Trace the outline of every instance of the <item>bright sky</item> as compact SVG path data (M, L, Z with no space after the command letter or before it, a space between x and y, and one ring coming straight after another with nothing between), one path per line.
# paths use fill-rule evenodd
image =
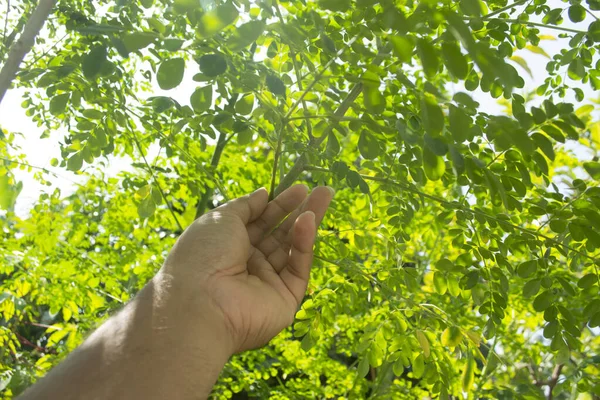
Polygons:
M19 180L24 181L24 187L17 201L16 210L18 215L25 216L28 211L38 198L40 193L52 191L57 187L61 189L64 196L74 189L74 182L81 182L83 178L61 168L55 168L50 165L51 158L60 158L59 138L63 136L65 132L58 132L47 139L40 139L43 130L37 127L25 114L25 110L21 106L23 91L14 89L9 91L0 106L0 126L10 132L20 132L25 136L17 140L16 144L20 146L23 152L27 157L27 162L36 167L42 167L56 173L57 177L47 177L53 183L50 187L41 185L32 178L32 173L17 169L13 170ZM515 66L526 80L526 85L522 92L534 91L544 80L547 76L545 66L548 60L542 55L533 53L527 50L520 50L515 53L525 59L534 75L531 77L518 66ZM187 68L184 83L174 89L167 92L160 89L154 84L154 92L147 95L166 95L174 98L181 103L189 105L189 97L196 87L201 85L192 81L191 77L197 72L195 68ZM541 34L554 36L558 40L544 40L539 45L550 55L556 54L567 47L567 40L558 38L559 31L543 29ZM471 94L476 100L482 104L482 109L489 113L502 113L502 109L496 101L487 94L477 91ZM131 169L128 161L112 158L107 161L106 174L113 176L124 169ZM586 92L586 98L599 98L598 93L594 92L588 84L584 85L572 81L567 78L569 86L581 87ZM567 20L563 23L563 27L572 27L578 29L588 26L593 20L589 15L586 20L576 27ZM570 146L581 159L589 159L592 155L588 152L571 144ZM569 91L566 101L577 103L572 92ZM565 3L556 0L552 0L555 6L565 7ZM457 91L464 91L462 85L456 85L450 90ZM150 153L150 159L156 155L155 151ZM599 117L598 111L595 116Z

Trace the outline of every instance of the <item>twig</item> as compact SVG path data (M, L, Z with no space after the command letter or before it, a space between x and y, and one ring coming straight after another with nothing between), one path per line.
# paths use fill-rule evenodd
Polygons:
M131 128L130 130L133 136L132 137L148 170L151 175L154 182L167 206L177 225L180 230L181 231L185 230L184 229L176 215L172 207L172 206L161 187L159 182L155 175L153 170L147 161L140 143L134 131Z
M502 19L503 22L510 23L520 24L524 25L540 27L545 28L557 30L573 33L588 34L586 33L588 32L579 30L552 25L540 23L524 21L521 21L513 19Z
M585 11L597 21L600 19L590 10L581 4L579 5L583 8L584 8Z
M225 146L228 141L233 135L227 138L225 133L221 132L219 135L218 141L214 150L210 165L214 168L218 165L223 151ZM212 191L207 188L200 199L197 207L196 214L195 218L199 218L204 213L209 199Z
M521 0L494 11L482 17L483 20L488 19L503 12L507 11L515 7L522 5L531 0Z
M500 225L504 225L536 237L542 238L556 246L559 246L566 250L568 250L595 262L595 258L570 246L564 244L548 236L536 231L513 224L503 219L498 218L481 211L468 207L456 202L451 202L437 196L422 192L409 185L386 178L366 175L360 175L361 179L374 181L399 187L405 190L434 201L453 209L458 209L468 213L476 214L488 219L496 221ZM317 171L327 173L332 173L328 169L312 166L305 166L305 170L310 171Z
M295 164L286 175L286 176L281 179L279 184L275 190L273 195L277 195L287 188L291 186L293 182L297 179L304 170L308 161L307 152L319 147L322 142L328 137L329 133L333 129L333 125L329 125L320 137L314 138L309 143L308 149L297 158ZM346 97L335 112L333 116L342 117L347 111L362 91L362 83L357 83Z
M300 91L305 90L303 89L302 78L300 72L300 68L298 65L296 58L296 54L293 48L291 43L288 44L296 77L296 83ZM286 24L285 23L280 9L278 0L274 0L274 6L279 20L282 25ZM312 125L309 120L306 121L307 127L307 132L309 139L312 139ZM305 100L302 98L302 104L305 114L308 114L308 108Z
M0 73L0 104L16 75L20 65L26 54L30 51L34 44L36 38L54 6L56 0L40 0L34 12L28 20L20 37L11 48L7 59Z

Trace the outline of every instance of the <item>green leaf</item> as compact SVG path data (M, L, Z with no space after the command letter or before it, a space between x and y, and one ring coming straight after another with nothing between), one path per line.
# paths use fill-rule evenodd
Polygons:
M82 115L87 118L96 120L101 119L106 115L102 112L98 110L94 109L86 109L82 111Z
M568 69L568 75L571 79L576 80L580 80L584 78L586 74L585 69L583 62L580 58L578 58L570 62Z
M157 79L159 87L164 90L168 90L172 89L176 87L182 82L185 68L185 62L183 58L171 58L161 63L158 70L157 75Z
M579 4L575 4L575 5L570 6L568 10L568 15L570 20L575 23L583 21L585 19L586 13L585 8Z
M417 52L421 61L423 68L424 73L427 78L432 78L437 74L439 67L439 59L437 51L428 39L419 39L417 43Z
M338 154L340 150L340 145L338 140L333 131L331 131L328 136L327 142L326 153L329 155L334 156Z
M549 290L543 292L534 299L533 303L533 307L536 311L540 312L545 310L552 305L553 301L554 301L554 297L553 293Z
M437 99L432 95L425 92L421 98L421 118L424 126L427 133L434 137L439 135L442 131L444 127L444 115L441 108L438 104Z
M351 9L351 0L318 0L318 6L325 9L332 11L347 11L350 7Z
M263 32L265 28L264 22L260 21L251 21L237 27L236 31L227 41L227 46L230 51L236 52L242 50L251 44L258 39Z
M458 346L462 342L463 336L461 331L458 327L454 326L448 326L443 332L441 338L441 342L443 346L454 347Z
M588 37L595 42L600 42L600 22L599 20L595 20L589 25L588 30Z
M142 199L139 204L137 208L137 211L140 218L145 219L150 217L154 214L156 207L156 205L152 196L148 195Z
M437 293L442 295L446 293L447 289L447 282L445 276L441 273L436 271L433 275L433 282L435 290Z
M83 162L83 158L81 152L78 152L74 154L67 160L67 169L74 172L78 171L82 168Z
M106 60L107 56L107 52L105 46L95 46L83 57L81 66L83 74L85 78L91 80L95 78L99 75L103 65Z
M214 54L208 54L204 55L197 59L201 72L208 77L212 78L221 75L226 72L227 68L227 62L225 58L222 54L216 53Z
M361 360L358 365L357 369L357 373L358 377L364 378L367 374L368 373L370 368L369 364L369 360L367 356L366 356L361 359Z
M523 290L523 295L525 298L529 298L535 295L539 292L541 285L541 280L539 279L534 279L529 281L524 285Z
M22 189L22 182L15 184L11 183L11 178L7 174L3 175L0 175L0 209L7 210L13 210L16 200Z
M243 115L247 115L251 113L253 109L254 105L255 98L253 94L248 94L243 97L236 102L235 107L235 111L239 114Z
M266 80L267 87L268 89L272 94L285 97L286 93L286 88L284 83L279 77L272 75L267 75Z
M420 330L416 330L415 333L417 339L423 351L424 358L428 358L430 355L430 345L429 341L424 333Z
M449 129L456 143L462 143L467 139L468 133L471 127L472 121L470 117L460 108L450 105L449 108Z
M596 180L600 180L600 162L595 161L591 161L589 162L585 162L584 161L583 166L586 171L592 178Z
M135 32L127 34L122 37L123 42L128 52L132 52L143 49L152 43L156 40L156 34L151 33L147 32Z
M457 43L453 42L444 42L442 45L442 55L444 59L445 64L451 74L458 79L464 80L468 76L469 69L467 61L465 57L462 53Z
M410 63L412 59L414 48L414 44L410 37L404 36L389 36L389 39L392 44L392 47L394 52L401 62L406 63Z
M201 16L196 28L197 32L201 37L208 38L220 32L225 28L233 23L237 20L239 13L237 9L232 2L229 1L224 4L216 7L216 8L205 13Z
M428 179L435 181L441 179L441 178L445 172L446 166L443 158L434 154L432 151L427 148L425 148L423 152L423 156L424 166L425 173Z
M538 261L536 260L530 260L520 264L517 270L518 275L523 278L527 278L534 274L537 270Z
M385 97L381 93L379 87L380 80L378 75L370 71L364 73L362 78L363 82L363 102L366 108L370 113L377 114L381 114L385 109Z
M583 289L587 289L591 287L598 282L598 277L597 275L593 273L589 273L584 276L579 280L577 286Z
M363 130L360 135L358 143L358 148L361 155L364 159L371 160L377 158L381 153L381 149L377 140L371 133L366 130Z
M212 86L206 86L197 88L190 97L190 103L193 109L197 113L201 113L207 110L211 107L212 103L212 97L213 91Z
M474 382L474 375L476 367L476 362L473 356L470 353L467 358L466 364L462 374L462 379L461 377L462 385L462 390L466 393L470 393Z
M425 371L425 357L421 354L419 354L414 360L412 364L412 368L413 374L416 379L420 379L423 375Z
M53 97L50 101L49 106L49 110L52 115L59 115L65 112L67 104L70 98L70 93L64 93L66 94L61 94Z
M459 4L462 12L467 15L477 17L481 16L481 10L482 12L481 5L479 1L480 0L460 0Z

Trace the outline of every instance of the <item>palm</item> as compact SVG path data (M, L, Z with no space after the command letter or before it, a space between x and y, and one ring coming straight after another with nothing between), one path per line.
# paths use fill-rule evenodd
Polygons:
M332 197L332 192L327 188L316 188L305 201L307 189L303 186L294 186L283 193L270 203L266 205L266 192L253 200L250 215L243 216L231 211L237 207L241 210L249 208L241 203L242 198L215 210L205 223L211 225L212 238L227 255L216 265L210 289L213 297L225 316L239 344L238 351L258 347L264 344L293 321L294 314L304 295L308 281L316 226L322 219ZM315 215L314 223L309 213L298 218L304 211L312 211Z

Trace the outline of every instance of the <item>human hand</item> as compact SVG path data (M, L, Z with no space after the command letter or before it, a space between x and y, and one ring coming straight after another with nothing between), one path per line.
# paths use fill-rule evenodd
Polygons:
M307 197L308 188L303 185L296 185L283 192L273 201L268 202L268 192L264 189L229 202L200 217L185 231L171 251L163 268L155 279L169 279L169 286L176 288L176 301L186 303L186 308L202 314L211 313L210 317L196 319L193 314L185 316L192 325L195 320L222 323L232 353L260 347L293 322L296 311L304 296L309 277L316 231L333 197L333 189L326 187L318 187Z

